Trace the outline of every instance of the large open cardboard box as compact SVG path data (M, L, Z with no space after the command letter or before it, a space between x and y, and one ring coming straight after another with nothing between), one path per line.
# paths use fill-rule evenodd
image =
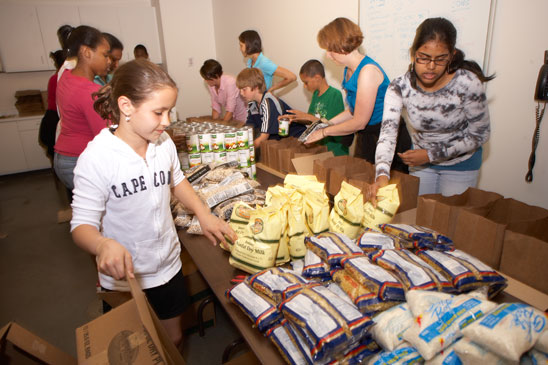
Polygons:
M75 358L67 354L38 336L14 322L10 322L0 329L0 364L18 364L35 364L70 365L77 363Z
M78 362L84 364L128 363L135 364L185 364L184 360L168 336L160 321L148 303L144 293L135 279L127 278L131 291L132 299L114 309L100 317L76 329L76 338Z

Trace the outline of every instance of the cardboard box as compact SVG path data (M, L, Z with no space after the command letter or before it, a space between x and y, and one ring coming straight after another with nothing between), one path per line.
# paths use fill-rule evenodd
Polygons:
M548 295L548 222L548 218L544 218L520 227L514 225L514 229L520 230L527 229L527 234L507 230L505 233L501 257L500 267L500 271Z
M291 160L298 154L314 155L322 153L327 151L327 147L319 145L308 146L303 144L299 142L298 145L291 145L278 151L278 155L280 170L283 174L296 173L296 170Z
M15 105L19 113L19 116L25 116L30 115L43 114L45 111L42 99L42 94L40 90L20 90L15 93L16 102Z
M324 152L312 155L304 154L295 154L295 157L291 161L298 175L313 175L313 168L315 160L323 160L328 159L334 157L333 153L330 151L326 151L328 152Z
M505 231L510 230L520 233L527 233L531 227L535 225L535 221L548 217L548 210L539 207L531 206L513 199L499 199L488 204L484 207L468 208L463 208L458 215L453 238L456 247L476 257L488 265L496 269L500 267Z
M474 188L469 188L464 193L447 197L437 194L429 194L418 197L417 204L417 224L423 226L428 227L450 237L454 237L455 228L458 215L463 207L483 207L495 201L503 198L503 196L493 192L489 192Z
M169 338L161 323L148 303L145 296L136 279L128 279L131 291L132 299L98 318L76 329L76 339L78 362L89 364L120 363L143 364L159 363L174 364L185 364L181 355Z
M50 364L54 365L77 364L76 359L57 348L33 333L14 322L10 322L0 329L0 364Z

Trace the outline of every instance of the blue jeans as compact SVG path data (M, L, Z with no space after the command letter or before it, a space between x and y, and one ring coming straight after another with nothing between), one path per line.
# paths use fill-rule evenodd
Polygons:
M74 189L74 169L77 163L78 157L66 156L55 152L54 157L54 169L58 177L65 186L71 191Z
M470 187L476 187L479 175L479 170L458 171L456 170L442 170L421 166L409 167L409 173L414 176L419 177L420 181L419 190L419 195L430 194L441 194L444 196L448 196L460 194L467 190Z

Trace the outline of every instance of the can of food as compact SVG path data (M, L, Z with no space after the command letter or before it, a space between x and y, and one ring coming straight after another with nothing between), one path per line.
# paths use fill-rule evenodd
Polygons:
M202 153L212 152L211 145L211 134L206 132L205 132L198 134L200 151Z
M227 162L232 162L234 161L239 162L239 151L226 151L227 155Z
M214 162L215 159L214 152L203 152L205 153L201 153L201 156L202 164L208 164Z
M195 154L190 154L188 155L189 159L189 164L190 168L200 165L202 161L201 160L201 154L199 153L193 153Z
M225 151L222 151L218 152L214 152L214 161L217 162L223 163L227 162L227 152Z
M230 131L232 132L225 132L224 135L224 139L225 151L236 151L238 148L237 140L236 136L236 132Z
M180 163L181 168L184 172L184 170L188 170L190 167L189 160L189 156L187 152L178 152L178 156Z
M257 164L253 163L251 165L251 176L255 181L257 178L256 165Z
M247 150L249 145L248 142L249 142L249 138L248 129L241 129L236 132L237 141L239 150Z
M222 132L212 132L211 135L211 143L212 151L214 152L218 152L225 151L224 138L224 133Z
M249 148L250 160L251 164L254 164L255 162L255 150L254 146L250 146Z
M283 118L279 119L279 128L278 132L279 136L284 137L288 136L289 134L289 124L290 126L289 119L287 118Z
M253 127L248 127L248 144L250 147L254 145L254 131Z
M187 152L190 154L195 154L200 152L199 147L199 141L198 134L192 133L192 132L186 135Z
M249 149L244 149L237 151L239 152L239 156L240 168L245 168L249 167L251 163Z

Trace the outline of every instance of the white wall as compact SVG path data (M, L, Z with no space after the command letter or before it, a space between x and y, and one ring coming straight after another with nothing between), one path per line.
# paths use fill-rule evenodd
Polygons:
M548 114L544 117L534 170L534 178L532 183L526 183L524 178L527 170L533 132L535 127L535 111L534 90L539 69L543 63L544 51L548 49L548 22L544 19L548 11L548 2L544 0L531 0L519 2L511 0L498 0L495 17L490 63L488 73L496 72L497 77L487 84L492 133L487 146L479 184L480 188L496 192L530 204L548 208Z
M326 72L328 81L331 85L340 89L343 69L325 58L325 53L318 45L316 38L318 32L322 27L335 18L341 16L347 17L357 22L358 10L358 0L333 1L329 0L279 0L275 2L258 0L239 0L235 1L213 0L213 11L217 56L218 61L223 65L224 71L235 76L246 66L239 49L238 37L241 32L249 29L258 31L261 37L264 54L278 65L287 68L297 75L302 65L311 58L319 59L327 68ZM274 92L296 109L307 110L310 102L311 94L304 90L299 78L298 81L281 90Z
M210 58L216 58L215 47L216 41L214 35L214 29L211 0L159 0L166 55L166 66L170 75L176 82L179 88L179 93L177 103L177 108L179 119L183 119L187 117L207 114L211 113L209 94L201 76L199 70L204 60Z

